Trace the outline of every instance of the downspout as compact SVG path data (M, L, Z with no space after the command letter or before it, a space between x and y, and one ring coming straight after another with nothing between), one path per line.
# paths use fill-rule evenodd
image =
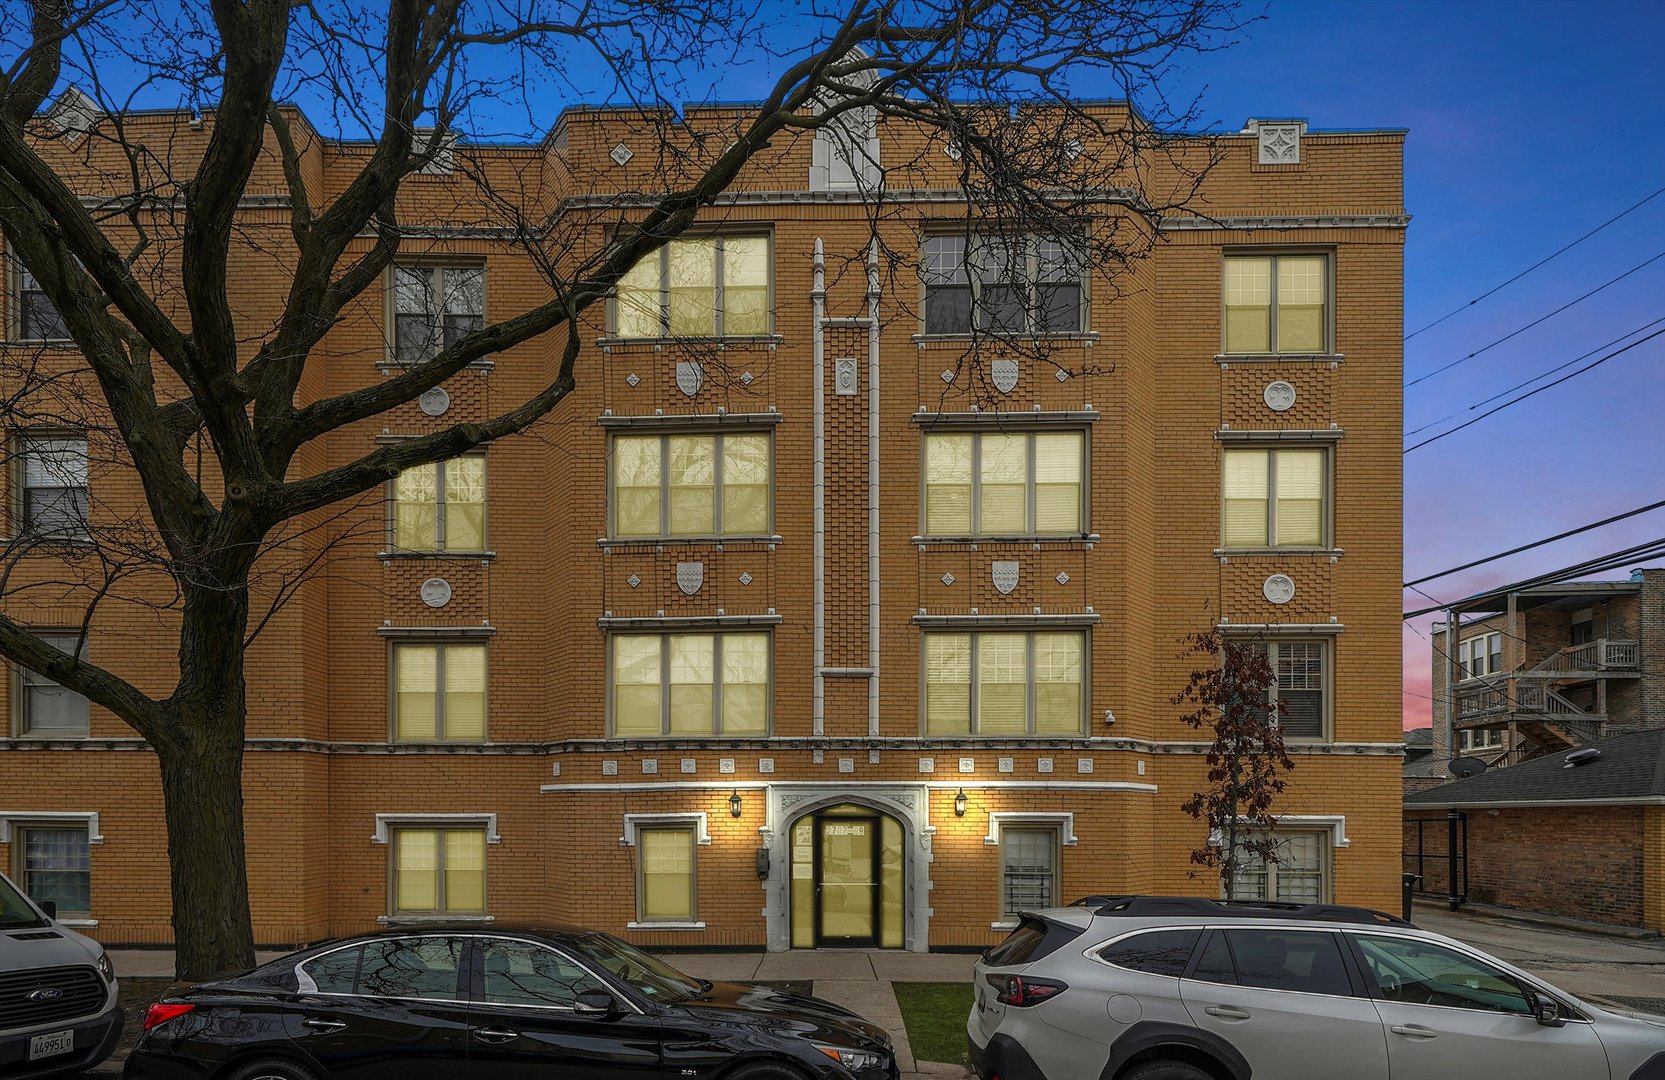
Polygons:
M825 659L825 445L824 357L825 275L823 241L817 236L813 250L813 283L811 296L813 311L813 367L812 490L813 512L812 537L812 663L813 681L812 704L812 735L818 738L824 734L825 688L823 670Z
M868 642L869 646L868 709L868 735L876 738L880 733L880 704L879 685L880 663L880 591L879 516L880 501L879 354L880 337L879 306L880 297L877 242L875 238L869 245L867 263L868 337L868 436L869 450L868 473Z

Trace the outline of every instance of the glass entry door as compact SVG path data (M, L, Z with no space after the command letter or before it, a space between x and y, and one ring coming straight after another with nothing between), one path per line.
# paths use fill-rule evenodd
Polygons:
M880 826L878 817L816 816L815 822L814 878L816 887L816 947L874 947L878 946L880 858Z

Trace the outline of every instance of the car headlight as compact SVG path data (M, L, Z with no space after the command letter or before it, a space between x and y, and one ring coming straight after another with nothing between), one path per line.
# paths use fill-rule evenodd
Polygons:
M815 1049L836 1061L851 1072L859 1072L882 1067L884 1063L884 1056L877 1052L820 1044L814 1044Z
M107 982L113 983L115 980L115 974L112 963L106 953L100 952L97 958L96 965L100 973Z

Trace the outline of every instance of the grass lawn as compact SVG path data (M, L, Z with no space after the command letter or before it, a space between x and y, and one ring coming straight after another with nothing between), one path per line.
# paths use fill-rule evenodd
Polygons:
M972 983L893 982L893 988L901 1009L905 1026L914 1057L919 1060L964 1065L969 1064L966 1043L966 1022L973 1000Z

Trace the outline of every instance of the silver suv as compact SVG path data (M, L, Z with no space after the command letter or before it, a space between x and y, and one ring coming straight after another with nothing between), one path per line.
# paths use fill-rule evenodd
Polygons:
M1483 952L1388 915L1359 908L1148 897L1090 897L1070 907L1025 913L1018 927L976 964L975 1000L967 1024L972 1063L981 1080L1479 1080L1665 1080L1665 1021L1593 1007Z

